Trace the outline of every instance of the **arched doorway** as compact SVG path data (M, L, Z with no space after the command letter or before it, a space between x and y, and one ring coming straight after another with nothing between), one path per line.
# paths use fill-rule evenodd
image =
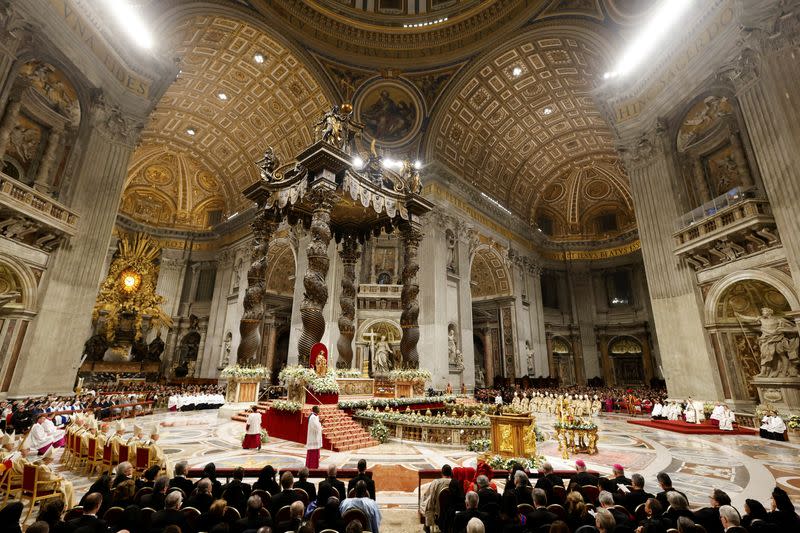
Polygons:
M644 356L642 344L636 338L629 336L623 336L612 339L609 343L608 350L611 358L614 376L614 382L617 386L626 385L642 385L645 381L644 363L643 358Z
M280 331L277 336L275 347L275 353L271 367L272 371L272 383L276 385L278 384L278 375L280 371L288 362L289 341L290 333L288 328Z
M560 386L570 386L576 384L575 364L575 360L571 342L567 338L559 336L554 336L552 342L552 346L553 358Z
M473 333L473 344L474 362L476 371L475 374L475 387L486 387L485 363L486 353L483 336L477 333Z
M498 378L514 378L516 374L515 363L515 354L512 289L510 276L502 258L496 249L489 246L481 246L474 252L471 260L470 275L473 321L473 329L480 337L482 348L482 362L478 360L478 351L475 351L476 381L482 370L485 377L485 386L492 386Z
M260 352L260 364L272 369L273 380L276 380L280 369L287 364L289 344L289 327L292 313L296 265L294 251L291 244L286 239L276 239L270 246L267 258L267 270L265 276L264 320L262 334L262 348Z

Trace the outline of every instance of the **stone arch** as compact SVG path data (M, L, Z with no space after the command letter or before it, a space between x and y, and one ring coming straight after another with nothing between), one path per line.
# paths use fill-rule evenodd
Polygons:
M296 262L293 246L285 239L279 239L274 241L270 244L267 259L267 268L265 276L265 288L266 292L283 296L293 297L294 293L294 282L296 274Z
M739 282L751 280L759 281L776 289L787 301L791 310L800 310L800 300L794 290L791 278L786 274L776 269L748 269L732 273L717 281L710 289L705 299L704 316L706 325L711 325L717 321L717 309L726 291Z
M489 299L501 296L510 296L512 292L512 286L510 274L503 259L495 249L487 245L478 247L471 256L470 263L470 271L471 291L473 300L480 299Z
M34 274L27 266L12 256L0 255L0 293L17 291L21 294L0 309L0 314L5 314L21 312L32 313L37 312L38 283Z
M618 335L608 340L607 349L612 365L614 385L625 385L640 384L646 382L644 363L645 351L641 340L631 335Z
M552 355L559 380L560 385L573 385L577 383L577 374L575 370L575 355L571 341L566 337L559 335L554 335L551 342L552 348Z
M363 335L376 326L380 326L378 330L384 330L392 333L390 342L396 342L399 344L402 334L402 329L397 321L387 318L373 318L364 321L359 325L356 337L357 342L363 339Z

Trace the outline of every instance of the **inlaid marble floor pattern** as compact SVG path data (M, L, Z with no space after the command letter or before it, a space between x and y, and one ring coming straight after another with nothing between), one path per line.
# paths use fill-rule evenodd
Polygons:
M610 472L610 464L619 463L625 466L627 475L638 472L645 477L647 490L657 492L656 474L661 471L669 472L675 486L687 494L693 507L706 506L713 488L723 489L731 496L734 505L741 509L745 498L754 498L769 506L770 492L776 483L787 491L800 509L800 445L767 441L754 436L685 435L628 424L623 417L601 416L598 421L600 429L599 453L593 456L579 455L563 461L553 440L538 443L539 452L552 462L555 468L572 468L577 457L583 458L589 466L605 474ZM180 413L159 413L138 418L137 422L148 428L155 424L161 425L161 445L171 464L186 459L191 467L200 467L212 461L219 467L240 466L256 469L271 463L277 469L303 466L305 454L304 445L272 438L259 452L242 450L240 446L244 431L243 423L218 418L216 410ZM444 464L474 466L478 455L458 448L410 442L392 442L357 451L341 452L322 451L321 465L335 464L340 467L352 468L360 458L365 458L377 482L379 503L387 512L387 519L398 525L400 531L418 531L415 512L417 507L417 469L439 469ZM92 482L84 476L62 468L62 474L74 483L76 498L80 498ZM537 415L537 424L549 438L553 420L547 415Z

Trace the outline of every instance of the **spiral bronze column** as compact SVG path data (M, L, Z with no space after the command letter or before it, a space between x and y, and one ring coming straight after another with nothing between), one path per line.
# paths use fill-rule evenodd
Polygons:
M242 364L255 364L261 342L261 324L263 317L263 299L265 288L265 279L269 242L280 222L280 217L277 212L265 211L257 215L252 223L253 239L251 246L251 264L247 273L247 287L245 291L243 306L243 315L239 325L241 339L237 351L237 363Z
M401 226L401 232L404 254L404 266L402 272L402 281L401 302L402 310L400 319L401 323L402 333L400 348L405 367L417 368L419 364L419 356L417 350L417 345L419 338L419 329L418 325L419 307L418 299L419 287L417 280L417 273L419 269L418 258L418 247L423 235L419 227L414 224L407 223Z
M340 336L337 342L338 357L337 362L337 368L346 369L351 368L353 353L352 343L354 335L355 299L356 294L355 281L355 266L360 254L358 248L358 241L354 235L346 235L342 242L342 247L339 253L343 266L342 290L340 300L341 313L338 322Z
M328 291L326 283L326 279L329 267L328 247L331 237L331 210L335 199L333 191L325 187L320 187L311 191L306 195L315 205L312 215L310 230L310 241L306 249L308 262L308 267L303 279L304 289L304 298L300 308L303 329L298 342L298 351L299 363L304 366L308 365L311 348L322 339L326 326L322 311L328 299Z

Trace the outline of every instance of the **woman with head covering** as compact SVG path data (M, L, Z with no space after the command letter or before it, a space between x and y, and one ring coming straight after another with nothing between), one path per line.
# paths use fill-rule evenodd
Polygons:
M767 514L767 521L774 524L783 531L800 531L800 519L786 491L777 486L773 489L771 503L772 511Z
M458 511L463 511L466 509L465 504L465 494L462 482L454 477L450 482L448 486L450 493L450 504L446 512L440 513L437 525L441 531L449 531L452 529L455 515Z
M746 499L744 507L745 514L742 517L741 522L741 526L749 530L751 529L751 523L755 520L765 521L767 518L767 511L761 502L753 499Z
M275 480L276 470L270 465L263 467L259 474L257 481L253 485L253 491L258 489L267 491L270 495L274 495L282 491Z

